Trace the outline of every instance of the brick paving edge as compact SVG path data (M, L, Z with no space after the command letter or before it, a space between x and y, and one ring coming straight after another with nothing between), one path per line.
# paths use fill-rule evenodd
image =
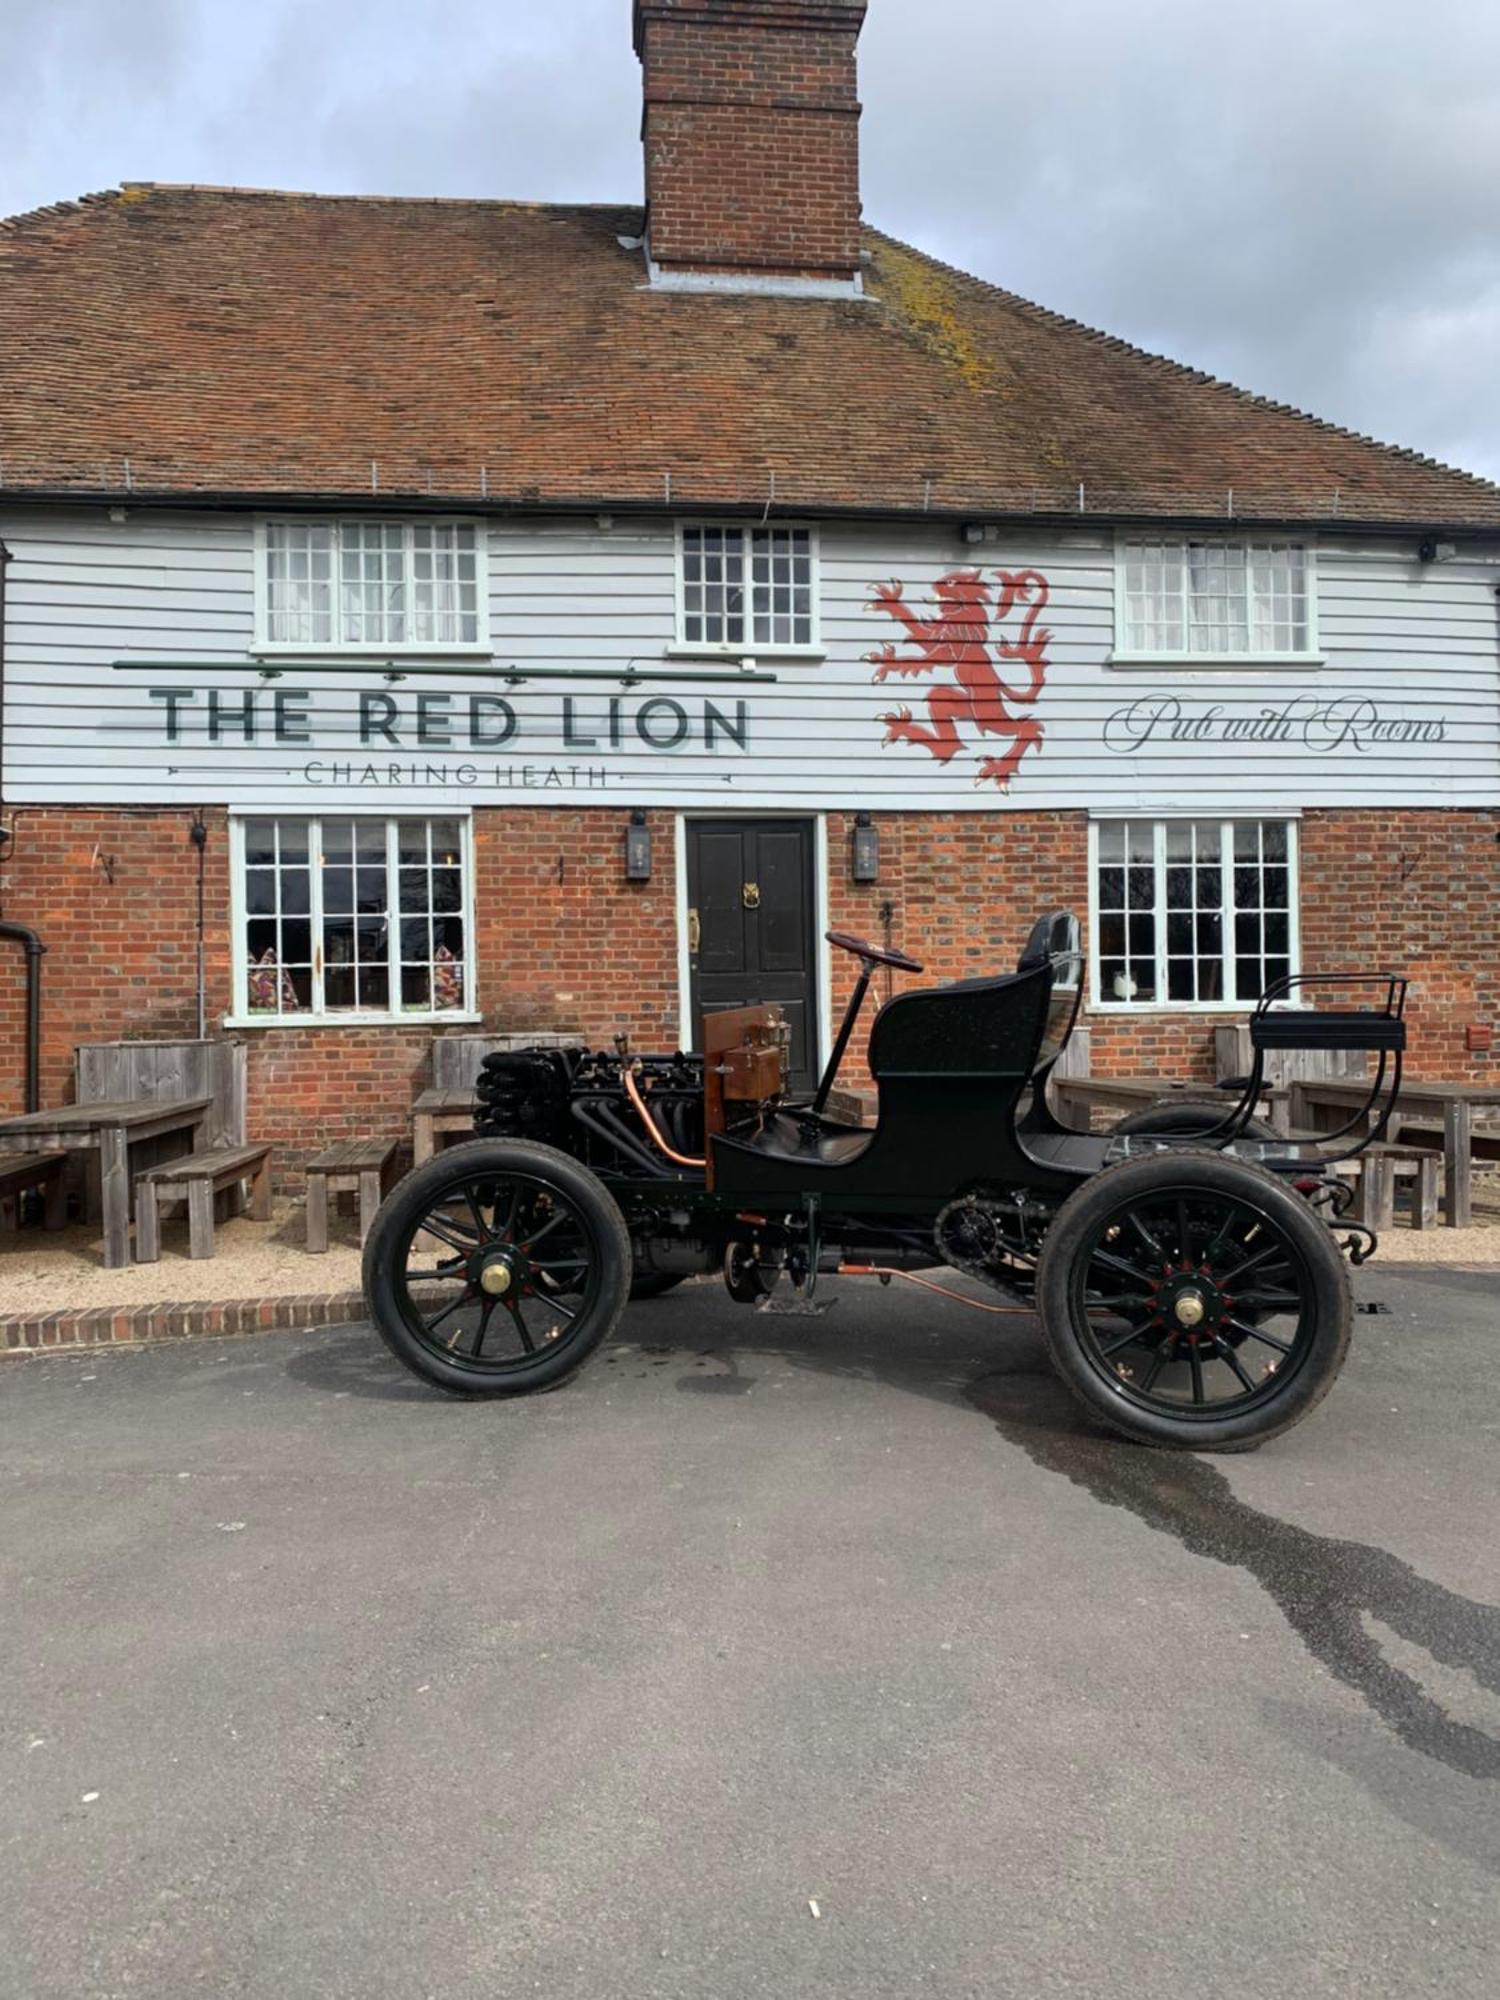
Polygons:
M0 1315L0 1357L54 1351L85 1351L202 1337L220 1337L348 1323L365 1318L363 1294L357 1290L330 1293L234 1300L165 1301L128 1308L103 1307L38 1314Z

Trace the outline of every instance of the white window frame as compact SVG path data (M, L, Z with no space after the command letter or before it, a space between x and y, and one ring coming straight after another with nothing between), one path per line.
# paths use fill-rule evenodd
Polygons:
M680 519L674 531L674 639L666 650L668 657L728 659L743 661L767 658L818 662L825 658L821 621L821 553L819 528L815 522L778 519L772 521L723 519L706 516ZM805 532L809 539L810 635L808 641L787 644L757 643L751 635L738 643L687 640L686 634L684 533L704 529L738 534L743 538L748 628L753 620L750 536L763 529Z
M342 512L335 514L276 514L258 518L254 525L254 642L250 650L256 656L314 659L326 657L385 658L412 657L429 658L491 656L489 606L489 537L485 521L455 514L398 517ZM475 531L477 639L470 641L421 642L417 641L293 642L270 637L268 527L279 526L341 528L345 525L395 527L402 529L408 564L411 556L410 531L419 527L466 527ZM333 572L334 602L337 606L338 564L336 549Z
M1168 529L1142 530L1118 530L1115 534L1113 584L1113 647L1107 665L1117 669L1173 667L1211 673L1226 669L1284 671L1322 667L1324 661L1318 626L1318 544L1314 535L1291 532L1284 535L1185 532ZM1306 645L1302 650L1216 652L1160 649L1131 649L1126 643L1127 616L1126 569L1131 547L1143 541L1175 541L1250 548L1269 541L1302 547L1306 590Z
M311 813L288 809L234 809L229 823L232 1005L222 1022L225 1027L261 1029L422 1026L472 1024L480 1020L474 920L474 850L472 813L463 809L394 811L373 807L352 807ZM321 1004L275 1014L250 1011L248 1003L249 964L246 945L245 868L245 830L247 822L260 819L304 821L319 838L324 820L361 819L386 823L388 831L387 860L388 882L392 879L391 844L396 822L450 820L459 826L463 896L465 1008L457 1009L361 1011L343 1010L324 1011ZM316 954L322 932L323 912L319 869L311 868L310 919ZM391 926L391 992L399 993L399 930ZM321 1003L324 967L314 971L314 998Z
M1145 1003L1103 997L1100 986L1099 907L1099 831L1101 824L1123 822L1155 828L1154 868L1156 881L1154 912L1159 991L1165 984L1167 909L1165 898L1165 829L1170 820L1209 821L1231 830L1237 823L1280 824L1287 828L1288 908L1288 968L1291 975L1301 972L1300 907L1300 816L1289 812L1228 814L1203 812L1129 814L1111 810L1090 818L1088 846L1089 944L1089 1012L1139 1017L1157 1014L1245 1015L1254 1010L1257 1000L1175 1000L1162 997ZM1233 921L1232 891L1226 882L1225 976L1233 977L1232 925Z

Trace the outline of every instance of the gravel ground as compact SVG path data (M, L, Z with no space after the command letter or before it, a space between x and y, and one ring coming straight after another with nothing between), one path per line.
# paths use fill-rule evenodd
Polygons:
M68 1308L127 1307L165 1301L224 1300L335 1292L359 1287L360 1255L353 1219L330 1217L330 1250L318 1256L306 1252L303 1203L276 1202L269 1223L240 1218L215 1225L215 1256L197 1262L189 1258L186 1220L164 1223L161 1261L109 1271L102 1264L102 1241L93 1226L73 1226L50 1235L35 1227L0 1233L0 1313L44 1313Z
M356 1289L360 1282L360 1255L352 1217L331 1218L331 1249L323 1255L307 1254L302 1202L279 1201L268 1224L242 1218L216 1225L214 1258L195 1262L188 1257L186 1220L164 1224L161 1261L111 1271L102 1267L102 1242L93 1227L74 1226L50 1236L33 1227L0 1233L0 1314L143 1305L157 1302L281 1297ZM1382 1238L1379 1262L1457 1265L1500 1265L1500 1221L1462 1230L1416 1231L1400 1222Z

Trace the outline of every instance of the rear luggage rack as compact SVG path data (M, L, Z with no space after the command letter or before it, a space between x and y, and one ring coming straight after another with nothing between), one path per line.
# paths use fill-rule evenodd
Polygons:
M1365 1052L1378 1054L1379 1061L1366 1098L1344 1125L1321 1137L1315 1150L1308 1151L1307 1166L1316 1169L1344 1161L1384 1137L1399 1093L1406 1040L1405 1007L1409 982L1403 977L1383 973L1337 972L1286 976L1268 986L1248 1022L1254 1062L1236 1103L1217 1126L1195 1137L1222 1150L1244 1136L1264 1088L1267 1052ZM1367 1007L1286 1006L1293 993L1306 994L1312 988L1333 989L1343 996L1362 988L1378 1003ZM1337 1153L1322 1150L1358 1132L1356 1143Z
M1345 972L1285 976L1268 986L1248 1024L1254 1059L1244 1095L1227 1122L1237 1131L1248 1121L1264 1081L1264 1061L1267 1051L1365 1052L1378 1054L1379 1060L1366 1098L1343 1125L1320 1138L1318 1156L1326 1165L1348 1159L1385 1136L1399 1093L1406 1042L1404 1013L1409 982L1398 975ZM1380 1003L1366 1007L1315 1008L1281 1005L1295 990L1304 993L1313 988L1334 989L1342 995L1364 988ZM1357 1134L1357 1142L1338 1153L1322 1149Z

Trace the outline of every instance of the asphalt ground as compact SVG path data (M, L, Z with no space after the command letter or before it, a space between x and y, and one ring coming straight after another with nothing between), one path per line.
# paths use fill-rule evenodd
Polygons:
M364 1328L15 1363L0 1371L2 1659L0 1986L7 1995L502 1996L1086 1996L1493 1995L1500 1990L1500 1305L1493 1277L1373 1268L1357 1284L1393 1311L1360 1321L1346 1375L1311 1421L1256 1456L1217 1460L1151 1453L1094 1433L1051 1381L1031 1321L988 1319L902 1288L845 1283L824 1320L766 1319L699 1285L630 1311L622 1339L558 1392L509 1405L453 1402L404 1375Z

